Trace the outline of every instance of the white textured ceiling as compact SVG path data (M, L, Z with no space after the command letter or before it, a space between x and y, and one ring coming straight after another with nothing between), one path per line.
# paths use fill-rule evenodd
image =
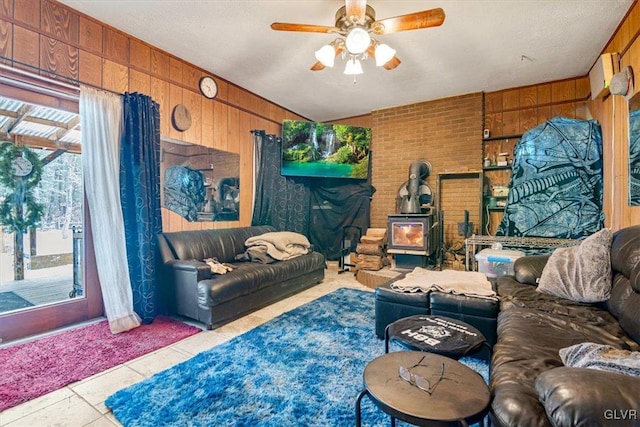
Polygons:
M380 36L379 40L395 48L402 63L393 71L376 68L372 60L365 61L363 74L353 84L353 78L342 74L344 61L337 59L334 68L315 72L308 70L315 61L314 51L335 37L327 34L272 31L269 26L273 21L333 26L337 9L345 3L340 0L60 0L65 4L181 58L218 76L312 120L321 121L364 114L380 109L479 91L491 91L578 76L586 75L631 5L632 0L369 0L368 4L374 8L378 19L439 7L444 9L446 16L443 26Z

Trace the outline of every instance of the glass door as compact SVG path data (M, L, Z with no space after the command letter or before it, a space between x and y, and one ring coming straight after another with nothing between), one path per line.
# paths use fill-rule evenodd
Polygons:
M16 99L0 98L0 338L3 343L97 317L102 314L101 298L91 250L90 230L84 208L79 117L76 112L65 111Z

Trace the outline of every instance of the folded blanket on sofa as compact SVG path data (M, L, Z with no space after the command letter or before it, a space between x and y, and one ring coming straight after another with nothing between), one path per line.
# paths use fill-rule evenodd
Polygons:
M405 292L424 292L437 291L473 297L485 298L497 300L497 296L490 283L487 279L484 273L451 270L435 271L417 267L411 272L406 274L406 277L391 284L392 289Z
M255 246L248 249L244 252L235 256L235 261L242 262L252 262L257 263L268 264L273 263L279 261L271 257L267 252L267 246Z
M270 232L248 238L245 242L245 246L250 250L256 248L262 248L268 255L277 260L287 260L308 253L311 245L307 238L303 235L298 233L282 231L284 232Z

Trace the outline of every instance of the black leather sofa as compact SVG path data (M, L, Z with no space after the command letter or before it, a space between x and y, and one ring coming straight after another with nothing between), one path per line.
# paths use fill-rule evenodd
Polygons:
M491 415L495 426L640 426L640 378L613 372L564 366L559 355L559 349L585 342L610 345L619 349L638 351L640 339L640 225L615 231L611 249L611 264L613 277L611 298L604 303L590 304L580 303L536 292L536 279L540 277L548 256L529 256L518 259L514 264L515 275L498 278L497 291L501 299L501 304L497 327L498 339L493 351L490 382L491 394Z
M170 312L202 322L209 329L215 328L272 303L317 284L324 279L325 260L323 255L313 251L295 258L268 264L235 261L236 255L245 253L245 241L250 237L277 230L269 225L225 229L161 233L158 238L160 252L163 265L161 281L164 297ZM220 263L230 263L234 270L221 275L212 273L211 268L203 260L216 257Z

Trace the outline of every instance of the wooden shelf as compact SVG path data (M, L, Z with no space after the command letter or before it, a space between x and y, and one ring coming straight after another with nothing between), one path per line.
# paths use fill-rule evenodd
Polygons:
M472 178L477 178L481 176L481 171L475 170L470 170L468 171L456 171L439 173L437 178L446 179L451 179Z
M483 138L483 141L491 141L509 139L518 139L522 137L522 134L513 134L515 135L496 136L485 138Z
M497 155L501 152L508 153L509 158L513 156L514 148L523 135L521 134L512 134L508 135L500 135L487 137L482 139L483 165L485 159L490 158L497 159ZM494 165L482 168L484 180L487 184L492 185L498 182L507 182L510 178L513 171L512 164L502 166ZM506 197L484 196L481 203L482 207L481 226L484 231L489 223L494 224L496 215L499 218L504 212L505 206L489 206L489 202L490 198L506 201ZM496 230L486 231L492 234ZM485 190L483 185L483 192Z

